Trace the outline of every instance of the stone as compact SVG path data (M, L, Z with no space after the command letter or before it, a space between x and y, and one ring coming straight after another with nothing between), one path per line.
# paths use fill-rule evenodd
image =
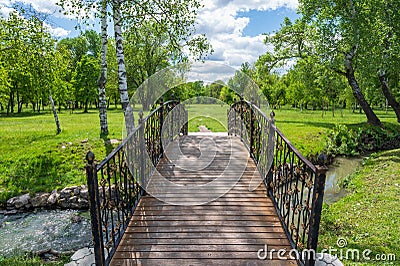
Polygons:
M68 199L67 200L71 203L77 203L79 198L78 196L73 196Z
M7 203L7 207L12 208L13 208L15 204L15 200L19 197L12 197L14 198L9 198L11 199L7 200L6 205Z
M65 188L61 190L59 194L60 194L60 198L67 198L71 196L73 192L71 188Z
M29 204L29 201L31 198L28 192L27 194L25 194L20 196L15 199L14 204L15 208L19 209L20 208L24 207L24 206Z
M48 197L47 202L49 205L53 205L56 204L57 200L58 200L60 195L57 192L57 190L53 190L50 196Z
M330 255L331 254L325 253L317 253L316 256L315 266L343 266L343 264L339 259L338 257Z
M94 254L94 250L93 248L89 248L85 247L77 251L72 255L71 260L72 261L77 261L83 258L92 254Z
M59 198L58 205L59 207L60 205L60 207L65 209L70 208L70 204L66 198L61 198L60 200Z
M88 200L80 198L78 200L78 209L87 209L89 207Z
M81 190L80 193L80 198L88 200L87 199L89 198L88 191L87 189L83 189L85 190Z
M73 189L74 196L78 196L80 194L80 190L79 187L77 187Z
M47 206L47 201L50 195L49 193L44 193L42 194L38 194L33 198L31 198L30 202L34 208L43 207Z
M87 137L86 139L82 140L81 143L87 143L88 141Z

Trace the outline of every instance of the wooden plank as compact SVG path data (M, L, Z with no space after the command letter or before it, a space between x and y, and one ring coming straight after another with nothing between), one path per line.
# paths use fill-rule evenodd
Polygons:
M279 219L276 215L272 214L258 215L225 215L225 216L214 214L216 215L212 215L206 216L201 214L199 215L193 215L189 216L181 214L182 215L174 215L167 213L159 215L134 215L132 220L140 220L151 221L153 220L162 221L166 220L171 221L211 221L209 220L216 221L260 221L264 222L273 221L279 221Z
M281 233L277 232L201 232L203 233L195 232L142 232L138 233L128 232L124 234L124 239L133 238L133 239L146 238L154 238L173 239L192 238L209 239L211 243L215 239L286 239L286 235L282 232Z
M210 239L196 238L138 238L136 239L132 238L128 238L120 245L127 245L125 246L136 245L186 245L196 243L196 245L210 245ZM224 239L216 238L212 240L212 244L215 245L260 245L264 246L265 244L273 246L287 246L289 242L285 239L278 238L258 239L240 239L226 238Z
M121 259L117 258L113 260L112 265L119 266L127 266L150 265L159 265L163 266L178 265L185 265L202 266L206 265L221 266L241 266L245 265L250 266L278 266L297 265L296 261L263 260L234 259L227 258L223 259L177 259L179 258L171 259L157 259L145 258L125 259Z
M119 246L117 250L119 252L185 252L189 250L193 250L195 252L211 252L215 253L224 252L240 252L253 253L253 258L257 258L257 250L265 248L265 243L251 244L244 245L242 244L217 244L213 243L205 244L166 244L142 244L133 243L129 245L124 244ZM284 249L288 246L284 245L275 245L269 244L266 248L277 250Z
M201 226L203 227L195 226L185 226L175 227L165 226L149 227L139 226L135 227L131 226L126 229L125 233L148 233L152 232L157 233L165 233L184 232L188 232L196 234L207 233L254 233L252 232L261 233L273 233L271 232L280 233L284 233L283 229L279 226L250 226L246 227L228 226Z
M240 259L257 260L257 250L249 252L247 251L238 251L232 252L228 251L226 252L222 251L216 252L208 252L191 250L189 251L167 251L163 252L157 251L151 251L151 250L147 252L143 251L142 252L128 251L127 252L119 250L115 253L114 258L136 259L137 258L150 258L179 259L233 259ZM272 259L278 259L277 253L273 253ZM287 255L288 260L290 255Z
M136 226L153 227L164 227L168 226L172 227L195 226L201 227L208 226L234 227L238 226L243 227L260 227L264 226L269 227L273 226L276 227L280 227L281 225L280 221L253 221L249 220L239 221L225 221L201 220L181 221L183 220L173 221L168 220L164 221L156 220L151 221L145 220L146 221L140 220L136 220L130 222L129 226L132 227Z

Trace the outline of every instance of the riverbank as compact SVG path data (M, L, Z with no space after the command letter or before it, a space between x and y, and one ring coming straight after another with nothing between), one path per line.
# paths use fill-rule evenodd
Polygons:
M348 191L348 195L331 205L324 205L320 230L319 243L320 249L336 249L349 257L341 259L345 265L400 265L400 175L400 149L373 154L363 162L364 166L357 172L341 181ZM360 254L358 258L351 258L351 252L357 249ZM369 261L361 255L363 251L368 252ZM397 261L390 261L394 254ZM379 261L379 259L384 257L387 261Z

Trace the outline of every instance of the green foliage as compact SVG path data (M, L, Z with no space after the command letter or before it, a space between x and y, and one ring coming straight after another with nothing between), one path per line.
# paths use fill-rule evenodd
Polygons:
M276 124L279 128L300 151L304 155L309 158L322 152L326 152L327 140L326 136L328 135L330 130L332 130L338 125L344 125L351 130L357 133L359 128L363 128L363 133L369 128L376 128L366 124L364 115L357 112L354 113L350 110L337 110L337 115L324 115L323 111L304 110L301 112L297 109L285 106L274 110L275 114ZM391 136L397 132L400 132L400 125L397 125L395 113L390 111L387 115L384 111L376 111L381 118L385 126L385 131ZM386 143L391 144L395 143L395 138L389 138ZM376 149L380 149L378 144ZM361 152L357 148L356 152ZM385 144L381 147L385 148Z
M27 253L26 254L9 257L6 257L0 256L0 265L5 266L16 266L20 265L29 266L42 266L50 264L56 266L61 266L69 262L71 257L67 256L62 256L57 259L57 261L45 262L39 257L35 255Z
M74 73L72 77L72 83L75 87L75 99L83 102L85 106L84 112L88 112L88 103L95 100L98 94L97 89L97 81L99 76L100 66L98 60L92 56L88 55L84 55L78 63Z
M372 151L392 149L400 147L400 133L398 127L388 124L383 128L378 127L367 124L359 126L353 126L349 127L340 124L328 132L326 140L326 153L334 155L346 155L353 156L358 154Z
M351 155L353 156L358 154L358 149L359 145L358 140L356 133L349 129L344 125L337 125L334 129L330 130L327 136L327 140L326 149L328 154L339 155Z

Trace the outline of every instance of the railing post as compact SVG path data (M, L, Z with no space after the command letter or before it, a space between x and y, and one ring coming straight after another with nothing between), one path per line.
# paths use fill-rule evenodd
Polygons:
M271 186L273 179L274 160L276 144L275 146L275 122L274 118L275 116L274 112L270 112L270 119L268 123L268 141L267 148L268 164L268 168L269 168L266 181L266 185L269 194L272 190L272 186Z
M140 170L139 175L140 184L142 189L142 193L145 192L145 186L146 188L145 181L145 158L146 142L144 133L144 129L145 125L143 119L143 112L140 112L139 115L139 126L138 124L139 130L138 128L139 136L139 160Z
M317 250L318 238L321 215L323 203L323 199L325 186L326 173L328 169L326 166L316 166L316 170L317 168L314 184L313 192L312 205L310 217L308 238L307 249L312 250L316 252ZM312 257L305 258L305 266L313 266L315 263L315 258L311 256Z
M103 237L102 232L100 210L100 201L98 185L98 180L96 168L94 161L95 156L90 150L86 155L87 163L85 167L86 171L88 188L90 212L91 219L92 235L94 245L95 261L96 265L100 265L101 266L105 265L105 259Z
M255 158L254 151L254 147L253 149L254 143L254 117L253 104L254 103L250 102L250 138L249 143L250 147L250 155L254 158Z
M184 111L184 122L183 120L184 124L182 130L182 135L188 135L188 112L185 108Z
M164 112L164 104L162 100L160 104L159 115L159 132L160 136L159 136L160 154L162 158L164 153L163 147L162 138L162 132L164 120L163 114Z

